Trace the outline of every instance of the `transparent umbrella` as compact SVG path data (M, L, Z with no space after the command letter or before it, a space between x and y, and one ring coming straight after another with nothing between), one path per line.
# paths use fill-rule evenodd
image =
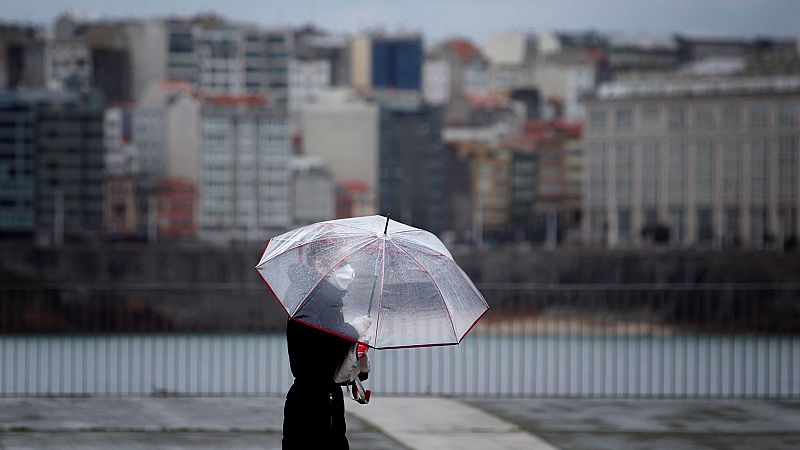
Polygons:
M455 262L443 243L431 233L381 216L368 216L323 222L307 226L285 233L270 240L256 268L276 298L291 317L312 326L377 349L458 344L488 308L485 299Z

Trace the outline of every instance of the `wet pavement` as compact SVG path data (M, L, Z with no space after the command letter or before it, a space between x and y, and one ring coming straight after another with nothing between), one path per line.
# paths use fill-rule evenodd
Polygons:
M519 448L606 449L723 449L751 448L800 449L800 401L689 399L682 400L638 399L569 399L380 397L376 395L366 407L347 401L348 436L352 449L455 448L490 448L494 450ZM280 448L283 399L278 397L164 398L0 398L0 449L79 449L96 448L143 449L251 449Z
M217 398L10 398L0 399L0 449L108 449L277 449L281 446L283 398L271 398L221 397ZM347 416L347 433L352 449L394 450L406 448L357 417Z
M800 401L761 400L687 399L497 399L482 398L464 400L469 404L514 423L561 449L750 449L759 448L780 449L800 449Z

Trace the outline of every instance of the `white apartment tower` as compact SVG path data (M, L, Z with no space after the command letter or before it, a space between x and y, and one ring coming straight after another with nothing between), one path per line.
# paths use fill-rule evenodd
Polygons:
M207 98L202 107L199 194L199 234L202 239L213 241L257 241L288 227L291 223L290 184L289 162L291 155L286 116L256 96Z
M292 32L288 29L276 29L268 30L227 22L218 17L210 16L185 20L171 19L165 21L167 51L166 58L166 75L169 80L185 81L205 95L254 95L269 96L271 104L285 106L288 98L288 67L293 51Z

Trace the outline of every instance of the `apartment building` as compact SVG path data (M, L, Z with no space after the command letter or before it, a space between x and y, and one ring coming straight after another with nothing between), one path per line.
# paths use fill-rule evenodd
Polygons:
M778 247L798 237L798 214L800 210L798 148L800 96L800 76L786 76L656 79L641 81L621 81L602 85L587 103L588 115L586 138L586 186L584 198L583 235L587 243L612 247L637 247L651 243L649 230L667 227L670 246L739 246L751 248Z

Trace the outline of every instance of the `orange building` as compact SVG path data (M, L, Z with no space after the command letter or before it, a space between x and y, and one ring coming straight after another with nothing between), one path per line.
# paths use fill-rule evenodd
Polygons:
M162 179L155 182L157 228L159 238L171 239L194 238L197 233L197 201L198 197L197 186L193 183L180 179Z
M336 219L369 215L373 213L372 200L372 196L369 187L366 183L355 181L345 181L338 185L336 191Z

